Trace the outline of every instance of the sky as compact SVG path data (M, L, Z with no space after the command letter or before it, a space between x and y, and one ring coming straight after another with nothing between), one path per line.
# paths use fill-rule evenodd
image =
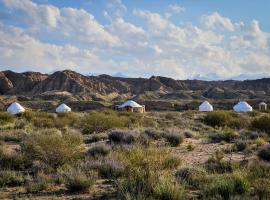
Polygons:
M153 75L171 77L177 79L202 79L209 80L239 78L250 79L270 76L270 0L158 0L40 0L0 0L0 70L11 70L19 72L30 71L38 71L51 74L55 71L69 69L84 74L120 74L130 77L149 77Z

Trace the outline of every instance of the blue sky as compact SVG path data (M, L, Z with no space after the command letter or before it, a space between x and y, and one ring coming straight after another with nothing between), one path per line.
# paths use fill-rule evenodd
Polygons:
M115 74L120 72L128 76L137 77L148 77L152 75L158 75L171 77L179 79L195 78L208 79L226 79L239 76L243 77L254 78L265 76L270 76L270 0L240 0L169 0L165 1L147 0L64 0L0 0L0 70L30 71L38 71L49 73L57 70L70 69L86 74L98 73Z

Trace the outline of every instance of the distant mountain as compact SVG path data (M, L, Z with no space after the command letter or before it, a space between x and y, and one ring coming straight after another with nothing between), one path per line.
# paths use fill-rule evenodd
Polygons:
M55 97L66 95L69 98L81 100L110 101L131 98L135 98L144 100L167 99L244 99L255 99L253 98L264 99L270 97L270 78L266 78L254 80L239 81L237 80L215 81L191 80L175 80L171 78L157 76L153 76L149 78L136 78L118 77L124 74L117 74L117 76L102 75L96 76L86 76L69 70L55 72L51 74L44 74L37 72L32 72L18 73L11 71L4 71L0 72L0 94L5 95L22 95L31 98L39 98L50 99L55 93Z
M262 74L251 74L253 75L249 74L250 75L244 74L240 74L240 75L229 78L232 80L253 80L265 78L270 78L270 75Z
M236 80L240 81L249 80L253 80L265 78L270 78L270 75L262 74L239 74L241 75L233 76L226 79L229 80ZM210 73L205 75L200 75L200 74L195 76L194 79L197 80L211 81L226 80L223 77L218 75L219 74L214 73Z
M116 73L111 76L116 77L128 78L129 77L121 72L118 72Z

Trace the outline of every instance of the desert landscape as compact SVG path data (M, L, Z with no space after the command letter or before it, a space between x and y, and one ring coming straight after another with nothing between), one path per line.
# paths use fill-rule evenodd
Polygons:
M0 139L1 143L0 156L1 175L0 180L0 196L4 199L168 199L172 200L185 199L268 199L270 194L270 148L269 143L270 125L270 115L266 107L259 110L259 102L268 98L268 79L249 81L220 81L216 82L198 81L179 81L162 77L143 79L117 78L103 75L97 77L81 75L71 71L57 72L51 75L36 73L17 73L9 72L2 72L1 89ZM115 110L117 104L121 106L124 99L132 99L145 104L146 112L139 113L132 110ZM232 105L238 102L237 98L245 99L255 107L251 112L234 112ZM6 110L11 103L17 101L23 106L23 112L10 114ZM206 99L214 104L207 112L199 112L199 104ZM200 99L190 95L183 99L176 96L180 93L185 93L203 95ZM207 91L218 91L222 99L214 95L209 98ZM230 91L231 96L224 91ZM133 101L135 106L141 106ZM57 108L60 103L65 103ZM126 103L122 105L134 105Z
M270 4L269 0L102 0L0 0L0 200L270 200Z

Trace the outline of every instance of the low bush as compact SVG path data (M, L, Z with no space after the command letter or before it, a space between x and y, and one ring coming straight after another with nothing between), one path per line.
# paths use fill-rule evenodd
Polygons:
M270 180L266 178L260 178L255 180L254 180L252 185L253 185L255 195L259 197L257 198L261 200L265 199L269 199L270 197Z
M206 197L217 197L215 198L221 197L225 200L229 200L232 196L237 195L242 195L248 191L249 189L249 184L247 180L243 175L235 174L225 174L227 175L222 175L215 178L214 179L210 184L205 187L204 193Z
M156 197L155 199L162 199L162 197L169 195L167 194L157 192L156 187L163 183L163 179L165 174L166 174L167 170L172 169L172 165L168 165L169 152L164 149L143 148L139 148L139 147L128 150L117 155L119 160L125 167L124 171L123 178L118 180L118 189L120 196L125 197L127 195L133 197L138 197L139 194L144 199ZM174 189L170 187L168 190ZM167 188L163 188L164 190Z
M254 142L257 146L258 147L259 147L267 143L267 142L264 138L260 137L256 138Z
M250 124L251 129L256 130L262 131L267 133L270 134L270 117L269 115L265 115L263 116L262 116L253 120L251 123L251 126Z
M221 151L217 151L214 155L209 158L205 164L205 167L208 172L213 173L224 173L231 172L233 171L232 164L228 161L223 161L224 155Z
M78 132L72 131L65 133L63 133L51 130L46 130L46 132L40 132L30 135L25 139L21 145L22 152L27 160L30 162L36 161L40 161L44 163L53 169L56 169L66 163L71 162L77 159L81 156L84 149L83 144L82 136Z
M191 131L187 131L187 130L184 132L184 136L187 138L193 138L194 137L194 133Z
M246 119L244 119L238 114L232 112L224 111L213 111L215 112L210 112L206 114L203 120L205 124L214 127L222 127L226 126L232 128L240 129L241 128L245 128L247 125L248 124Z
M4 112L0 112L0 125L6 125L6 124L14 122L15 119L16 118L8 113Z
M205 115L204 120L205 124L209 125L210 126L216 127L225 126L228 121L231 120L232 117L231 117L230 113L229 113L225 111L213 111L215 112L210 112Z
M185 184L185 185L194 189L198 189L202 187L206 181L206 177L207 175L206 171L196 168L185 167L178 169L175 175L177 181L181 183L181 184Z
M97 178L96 173L92 171L89 171L85 172L81 169L77 168L70 168L68 169L61 174L63 175L65 182L65 184L68 190L73 193L80 192L88 192L90 188L94 185Z
M87 154L91 156L96 157L105 156L109 154L110 150L110 148L108 146L104 145L98 145L94 146L88 150Z
M190 142L187 146L187 150L190 151L192 151L196 148L195 145L194 145L191 143Z
M24 169L25 165L25 161L23 156L19 153L14 153L6 152L5 147L6 146L2 146L1 148L0 146L0 168L2 169L11 170L9 169L16 170L20 170Z
M260 158L266 161L270 161L270 144L266 144L261 147L260 148L258 151L258 154L259 158Z
M118 161L112 160L105 160L103 161L97 161L93 163L90 163L90 166L87 166L91 169L94 169L98 171L100 177L101 176L103 178L110 179L114 179L118 178L122 176L124 172L124 166L120 163Z
M185 199L186 195L183 187L179 184L173 183L171 179L171 177L162 178L154 187L154 195L155 199L162 200L178 200Z
M83 134L87 134L98 133L102 132L115 128L120 128L127 127L129 123L129 118L124 116L120 116L115 112L106 113L102 112L92 112L85 116L86 117L82 120L81 125Z
M248 144L247 141L239 140L235 142L232 148L234 150L232 151L238 152L243 151L247 148Z
M85 143L91 143L107 140L108 138L108 134L104 133L100 133L98 134L94 134L88 135L90 136L86 138L88 139L85 139Z
M183 144L184 139L183 135L176 130L174 129L172 129L164 133L163 137L168 141L166 142L169 142L172 147L176 147L180 145L182 142Z
M135 131L123 130L114 130L109 133L109 138L110 142L118 144L130 144L134 143L137 138L139 137L139 133Z
M0 134L0 140L7 142L21 142L22 140L26 135L27 134L23 131L19 130L4 130L6 131L1 131Z
M220 129L216 131L218 132L212 132L208 134L208 137L214 142L219 142L223 141L227 142L231 142L239 137L238 133L234 130L229 128L223 128L225 129Z
M39 172L32 178L34 179L29 180L26 185L26 191L29 193L37 193L39 192L48 190L50 185L51 181L50 177L45 174L41 172Z
M0 171L0 187L8 186L10 187L19 186L23 184L24 182L24 176L20 173L15 171L5 170L4 171Z
M155 129L146 129L144 132L144 134L148 136L150 138L157 140L161 138L162 138L162 134L164 134L160 131Z

